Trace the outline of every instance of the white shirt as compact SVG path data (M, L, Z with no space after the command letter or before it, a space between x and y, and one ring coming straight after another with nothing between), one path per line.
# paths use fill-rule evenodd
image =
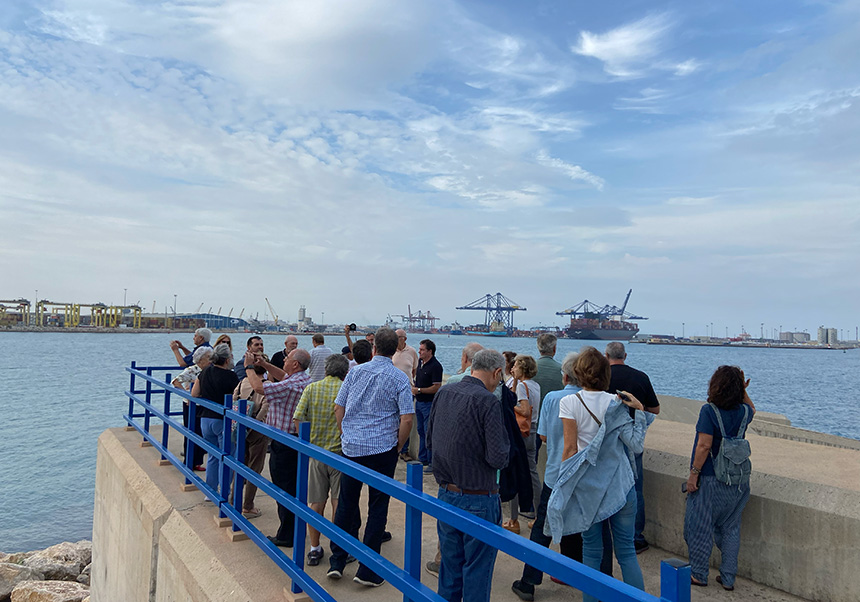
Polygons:
M538 422L540 411L540 385L535 381L530 379L525 381L518 381L516 393L517 401L528 399L532 409L531 420L532 430L536 430L536 426ZM514 379L510 378L506 383L508 388L512 388Z
M582 451L593 440L599 429L599 425L589 413L574 393L561 399L559 409L559 418L566 418L575 420L577 424L577 450ZM579 394L584 402L594 415L602 422L606 412L615 395L605 392L580 390Z

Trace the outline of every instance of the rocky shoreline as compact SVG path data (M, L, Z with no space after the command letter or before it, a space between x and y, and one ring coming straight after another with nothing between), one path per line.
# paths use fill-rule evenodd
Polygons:
M65 542L37 551L7 554L0 552L0 602L90 602L90 575L92 555L92 541L83 540L75 543Z

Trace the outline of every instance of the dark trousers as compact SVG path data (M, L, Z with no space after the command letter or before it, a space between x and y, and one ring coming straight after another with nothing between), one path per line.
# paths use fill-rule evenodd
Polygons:
M416 401L415 406L415 415L417 422L417 432L419 436L419 455L418 460L425 465L432 463L432 458L430 450L426 447L426 434L429 423L430 412L432 406L432 402L424 402Z
M361 522L359 503L362 486L362 482L344 473L341 477L340 493L334 523L353 537L357 538ZM362 543L376 552L380 552L383 534L386 526L390 496L373 488L369 488L367 519ZM349 459L369 469L393 478L398 459L398 450L396 446L389 451L367 456L349 457ZM343 571L348 555L347 551L332 541L330 563L331 568ZM358 578L376 583L382 582L381 578L363 564L359 564L356 574Z
M534 526L531 530L530 540L544 547L549 547L552 538L544 534L544 528L549 498L553 491L544 483L541 495ZM560 552L565 556L581 563L583 559L582 548L582 533L563 536L560 543ZM613 563L612 554L611 533L605 520L603 527L604 549L600 569L602 573L611 576ZM522 581L532 585L541 585L543 572L526 564L523 570Z
M635 475L635 487L637 498L635 526L634 543L638 543L642 544L646 542L643 533L645 525L644 481L643 483L644 474L642 458L644 454L635 454L635 464L636 470Z
M292 448L272 439L269 463L270 474L272 483L294 497L296 493L298 452ZM278 512L280 524L276 537L278 539L293 542L295 529L295 514L282 505L278 503Z
M193 462L192 466L202 465L204 453L204 450L199 446L195 444ZM195 433L202 436L200 417L199 410L201 409L198 407L196 412L194 428L190 429ZM189 406L187 403L183 403L183 424L187 429L189 426ZM188 443L188 439L184 437L184 445L183 449L187 454Z

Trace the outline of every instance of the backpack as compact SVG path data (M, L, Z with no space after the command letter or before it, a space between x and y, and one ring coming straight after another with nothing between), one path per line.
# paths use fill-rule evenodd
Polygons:
M744 417L739 427L737 437L728 437L724 428L720 411L715 405L710 403L720 428L722 439L719 451L715 457L711 451L716 479L729 486L736 485L740 487L749 483L751 471L751 463L750 459L751 449L748 441L744 439L746 428L749 422L749 407L743 403Z

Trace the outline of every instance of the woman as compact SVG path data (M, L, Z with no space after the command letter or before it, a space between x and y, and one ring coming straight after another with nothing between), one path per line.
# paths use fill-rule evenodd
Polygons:
M193 364L182 371L171 383L174 387L181 388L190 392L200 373L210 365L213 347L199 347L193 354ZM203 471L202 463L204 451L199 446L195 446L193 466L194 471ZM188 401L183 398L183 424L187 429L189 425L189 408ZM195 417L195 423L192 430L197 434L201 434L200 418L199 411ZM188 445L188 439L184 438L182 455L184 458Z
M232 355L228 345L223 343L214 348L212 356L212 364L202 372L192 387L192 396L209 400L220 405L224 405L225 395L232 395L238 383L238 378L232 370ZM223 416L199 404L196 411L201 418L201 429L204 440L221 450L223 443ZM206 466L206 483L213 489L217 490L219 479L218 471L219 463L217 459L213 454L209 454Z
M542 486L535 459L535 450L540 401L540 386L533 379L537 372L537 364L532 356L519 354L515 357L511 371L511 377L506 384L516 395L517 403L514 410L518 416L518 421L529 426L529 435L523 434L525 442L533 493L533 500L538 501L540 497ZM518 521L519 499L516 497L510 501L511 519L502 524L504 528L516 533L520 533L520 526ZM522 512L525 517L535 519L535 514Z
M620 391L617 397L607 392L611 375L609 362L604 355L592 347L583 347L574 365L574 374L583 390L560 400L559 412L563 428L562 468L548 507L548 517L554 537L582 531L584 564L598 570L604 554L604 521L608 521L612 537L612 546L621 569L624 582L644 591L644 583L634 546L636 495L634 484L633 454L642 452L647 423L642 404L632 394ZM583 602L597 602L594 597L583 593ZM632 419L627 408L638 410Z
M222 343L227 344L231 351L232 351L232 342L230 337L226 334L221 334L217 339L215 345L216 346Z
M684 534L689 551L693 586L707 586L710 556L714 541L721 552L720 575L715 578L726 590L733 591L737 570L737 560L740 543L741 516L750 494L748 480L739 484L727 485L715 477L713 458L719 453L722 437L718 416L728 437L744 436L745 428L755 413L755 407L746 390L750 382L739 367L723 365L717 368L710 380L708 390L708 403L702 406L697 424L689 477L686 484L687 493Z
M246 442L244 459L246 466L260 475L264 465L269 438L256 430L246 429ZM247 399L249 404L254 403L249 416L265 423L268 407L265 396L254 391L250 382L246 376L237 386L233 393L234 407L239 399ZM243 503L242 512L245 518L251 519L261 516L261 511L254 506L257 486L246 480L243 491ZM265 374L265 369L261 366L254 366L253 371L263 379ZM263 361L269 362L269 358L264 353L261 357Z

